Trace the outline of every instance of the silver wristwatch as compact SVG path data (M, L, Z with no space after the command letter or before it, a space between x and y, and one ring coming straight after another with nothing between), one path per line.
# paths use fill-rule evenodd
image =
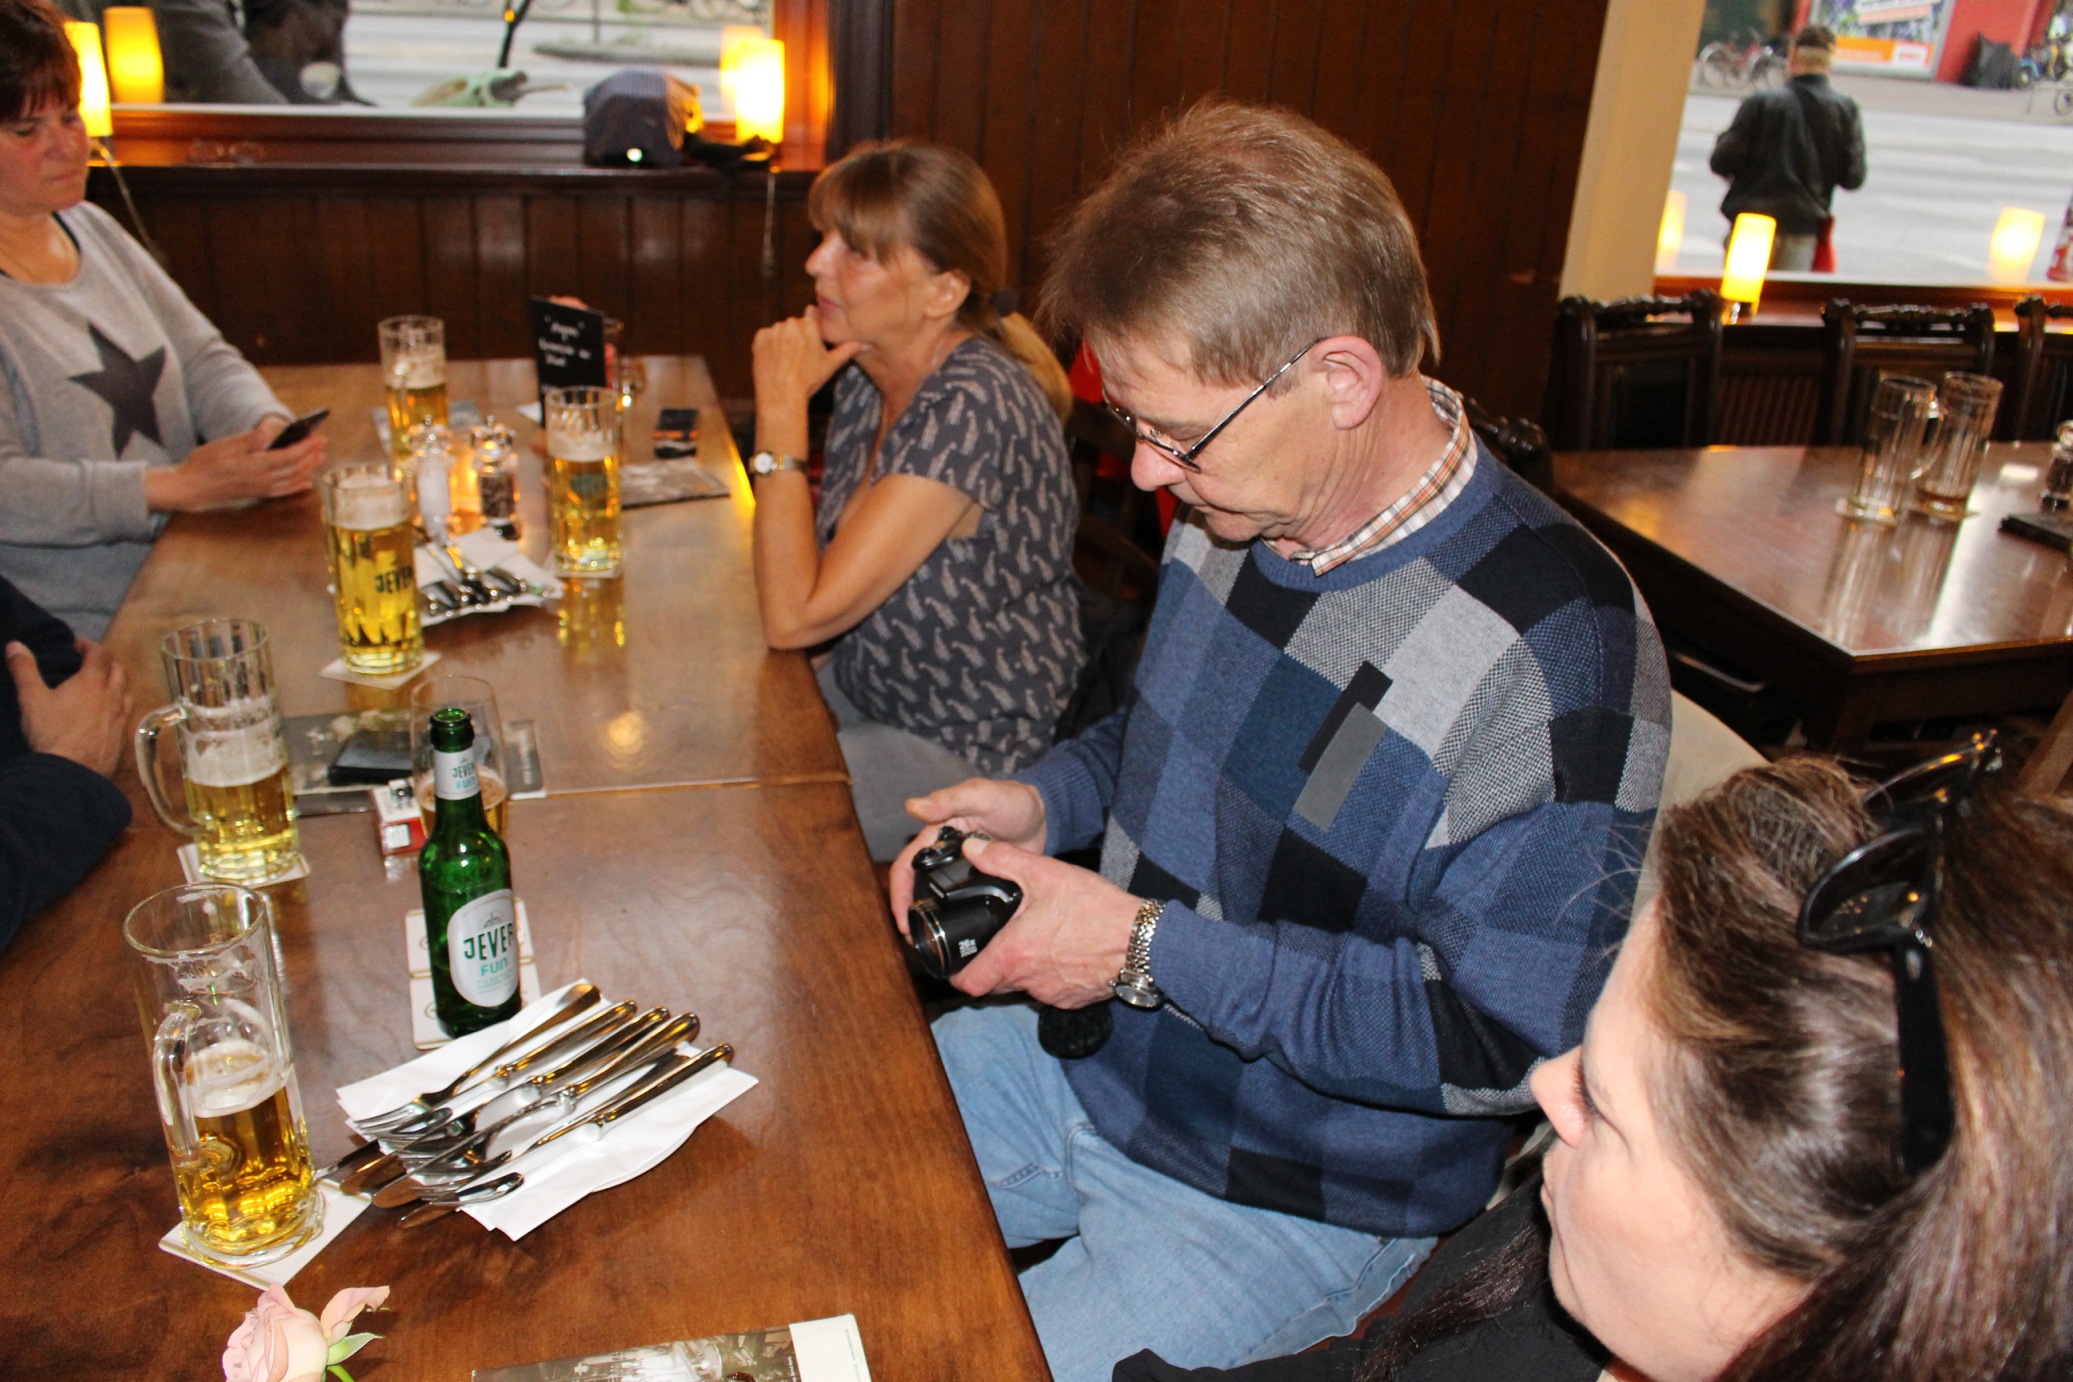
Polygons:
M763 476L782 471L802 471L806 469L805 463L797 458L768 450L764 450L753 454L748 463L749 470L756 475Z
M1113 996L1132 1007L1147 1010L1159 1007L1162 996L1150 973L1151 947L1156 927L1165 906L1165 902L1147 900L1142 903L1137 912L1123 966L1112 986Z

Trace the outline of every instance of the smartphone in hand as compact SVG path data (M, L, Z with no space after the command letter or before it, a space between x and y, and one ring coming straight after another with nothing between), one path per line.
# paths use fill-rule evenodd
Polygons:
M269 444L268 450L282 450L297 444L307 438L329 415L329 407L320 407L288 423Z

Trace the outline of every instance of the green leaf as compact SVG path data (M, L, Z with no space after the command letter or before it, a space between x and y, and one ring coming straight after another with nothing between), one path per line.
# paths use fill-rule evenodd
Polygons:
M331 1345L327 1362L334 1365L341 1363L349 1359L368 1343L382 1337L373 1333L360 1333L344 1337Z

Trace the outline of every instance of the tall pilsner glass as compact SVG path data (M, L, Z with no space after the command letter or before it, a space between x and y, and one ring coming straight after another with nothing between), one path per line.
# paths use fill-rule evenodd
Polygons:
M189 884L159 892L135 906L124 923L124 935L135 958L134 984L165 1136L174 1169L184 1235L191 1248L211 1258L245 1267L278 1259L306 1241L322 1226L322 1199L313 1181L308 1139L281 994L268 900L260 893L227 884Z
M550 461L549 490L551 549L563 571L579 575L604 575L618 570L622 559L620 486L618 465L619 397L615 390L580 386L547 390L544 401L545 423Z
M1956 522L1967 516L1969 498L1986 452L2003 387L1999 380L1971 373L1955 372L1944 374L1938 396L1941 419L1916 483L1915 510L1934 517Z
M1880 379L1866 419L1857 481L1852 493L1837 504L1840 511L1850 518L1892 525L1905 505L1911 485L1925 463L1924 438L1935 409L1936 389L1928 380L1893 374Z
M390 425L391 456L401 462L409 458L408 436L412 427L433 422L444 427L449 422L443 320L427 316L403 316L383 320L378 325L381 359Z
M287 748L276 703L267 633L257 622L239 619L213 619L169 633L162 642L162 658L173 703L145 714L134 736L139 772L151 801L168 826L195 839L202 873L231 883L261 881L286 873L301 863ZM189 817L175 812L160 773L159 738L166 727L176 727Z
M325 533L333 580L340 648L347 669L361 674L390 675L410 671L422 663L423 649L414 565L415 540L408 492L389 463L373 462L336 467L318 477Z

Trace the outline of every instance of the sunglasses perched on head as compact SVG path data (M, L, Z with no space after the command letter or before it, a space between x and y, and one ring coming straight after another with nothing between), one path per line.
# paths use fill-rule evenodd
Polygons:
M1949 1145L1955 1123L1945 1033L1938 1003L1933 964L1933 929L1940 897L1945 831L1953 815L1961 810L1980 778L2000 767L1997 735L1977 735L1966 748L1917 765L1869 790L1863 802L1885 828L1879 836L1843 856L1811 889L1798 916L1798 936L1802 946L1825 953L1848 954L1885 949L1892 957L1898 1025L1902 1124L1899 1158L1908 1175L1919 1175L1937 1163Z

